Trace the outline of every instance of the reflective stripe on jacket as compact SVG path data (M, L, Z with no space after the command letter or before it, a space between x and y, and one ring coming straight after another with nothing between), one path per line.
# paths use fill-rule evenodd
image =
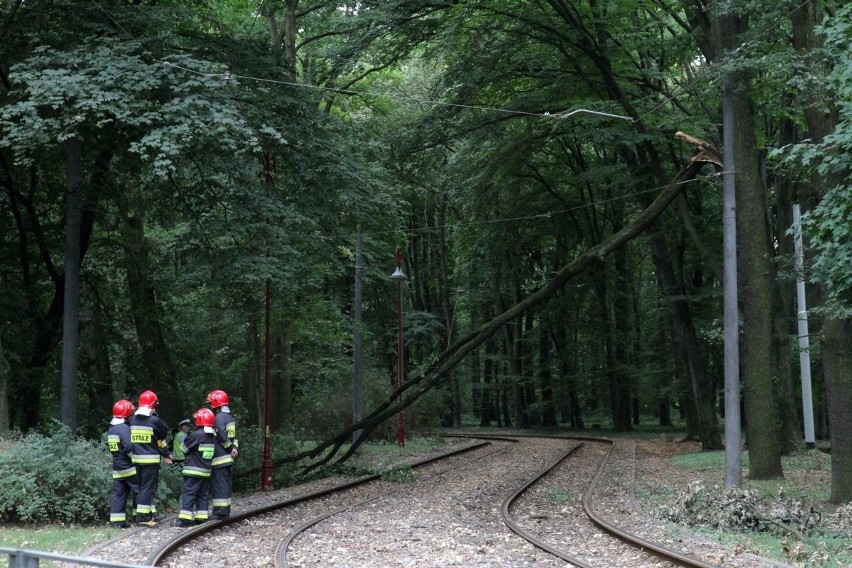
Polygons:
M170 452L165 441L169 431L167 424L155 414L147 415L138 411L130 419L130 440L132 444L132 459L135 464L159 464L161 456L170 456Z
M182 449L185 453L184 465L182 471L183 475L203 477L209 477L212 469L212 461L215 449L216 442L216 438L211 427L200 427L195 431L188 434L181 445Z
M132 446L130 438L130 430L128 424L124 421L111 425L107 432L107 443L112 459L113 478L118 478L129 477L136 474L136 470L131 458Z
M231 456L231 451L238 446L238 441L236 437L236 422L233 416L226 407L221 407L215 417L214 426L216 433L217 443L215 449L215 453L212 462L213 467L220 467L231 466L234 460Z

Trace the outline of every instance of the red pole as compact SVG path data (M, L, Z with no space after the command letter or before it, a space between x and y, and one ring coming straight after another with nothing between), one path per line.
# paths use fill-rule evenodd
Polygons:
M404 380L404 351L403 328L403 283L405 276L401 269L402 259L402 250L400 246L396 247L396 257L397 269L395 273L398 284L397 306L398 326L398 359L397 363L398 379L398 389L400 389L399 401L402 402L402 395L401 391ZM396 441L399 446L405 446L405 428L404 409L401 408L398 417L398 421L396 437Z
M270 403L271 399L271 324L270 320L271 312L271 301L270 280L266 279L265 302L265 386L264 419L265 432L262 467L262 481L261 486L262 490L268 490L272 488L272 476L273 464L271 458L271 446L270 423L271 407Z

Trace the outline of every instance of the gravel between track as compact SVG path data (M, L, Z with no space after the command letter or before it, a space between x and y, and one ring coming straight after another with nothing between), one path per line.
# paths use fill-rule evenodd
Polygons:
M499 513L504 498L576 442L535 437L515 444L499 442L461 457L450 466L438 464L415 471L416 482L404 483L383 482L353 491L350 495L310 502L280 514L218 532L167 561L168 568L195 568L202 566L272 567L275 547L293 528L325 511L344 507L383 491L395 490L394 498L382 498L343 511L320 522L294 537L286 553L288 568L334 567L338 568L467 566L474 567L538 567L566 566L565 562L527 543L504 524ZM510 512L514 520L551 544L594 565L604 567L654 567L671 565L609 537L581 516L583 495L606 451L605 445L592 443L585 446L523 496ZM739 568L783 566L752 555L736 553L657 520L638 509L632 493L633 484L687 484L667 462L669 456L696 450L692 445L655 441L617 440L593 501L599 515L618 524L621 528L721 566ZM114 545L91 551L87 555L141 564L157 546L180 530L163 524L157 529L131 529L116 547L125 553L116 558ZM340 477L235 499L235 511L299 495L343 481Z

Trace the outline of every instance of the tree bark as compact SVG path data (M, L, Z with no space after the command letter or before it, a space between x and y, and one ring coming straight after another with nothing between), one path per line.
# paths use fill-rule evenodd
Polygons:
M81 246L80 237L82 222L82 171L80 142L75 135L66 141L67 157L67 182L65 228L64 281L63 326L61 377L61 419L72 437L77 435L77 410L78 406L77 389L78 379L79 315Z
M241 419L241 424L250 425L259 425L259 418L264 416L264 405L263 400L264 394L260 378L262 373L261 364L263 357L260 339L260 332L261 326L259 321L263 314L263 310L259 309L256 303L247 307L246 312L251 315L244 330L244 344L248 359L246 367L242 374L242 396L246 408L251 410L245 420Z
M2 335L4 326L0 322L0 435L8 433L10 429L10 419L8 401L7 395L8 391L10 370L10 365L4 354L2 344ZM3 293L3 285L2 276L0 276L0 293Z
M144 212L140 206L135 207L121 199L119 205L124 223L122 230L125 242L125 267L127 279L128 296L142 362L145 368L145 383L137 385L140 392L149 389L157 393L160 402L159 411L165 422L175 423L185 415L175 367L160 324L159 305L154 289L150 281L150 266L144 228Z
M831 487L830 502L840 504L852 502L852 319L841 320L827 318L823 325L823 371L828 403L828 408L831 438Z
M541 420L542 426L549 427L553 427L558 425L554 406L551 367L551 340L548 326L542 321L539 326L539 342L538 375L539 385L541 390L542 406L542 416Z
M278 431L290 422L293 404L292 395L293 390L292 349L292 335L289 325L285 325L285 329L279 333L273 335L273 367L276 371L272 379L273 385L271 426L273 430Z
M746 416L745 424L749 448L749 478L764 479L783 476L777 419L777 407L772 374L773 350L772 294L767 193L760 175L759 160L750 90L751 81L746 73L733 71L734 150L736 155L736 202L739 288L743 322L742 326L740 365ZM720 53L736 46L738 19L730 15L722 15L714 24L716 31L714 35Z
M614 400L615 404L614 411L616 419L614 425L616 431L624 432L633 430L631 418L631 392L630 377L628 372L629 366L630 315L629 294L630 267L628 262L626 247L621 247L613 253L616 285L616 289L613 295L613 311L615 335L613 361L614 365L613 372L615 393ZM620 230L623 225L620 220L612 226L615 233Z
M773 346L775 376L778 393L780 434L781 451L784 455L805 449L804 439L802 435L802 397L796 395L797 391L794 384L794 376L801 376L793 371L793 360L790 348L791 342L798 334L797 324L796 285L792 278L778 278L779 267L775 266L773 277L775 284L773 291ZM784 179L776 182L775 223L773 242L777 243L779 259L794 257L795 249L793 238L787 234L787 229L792 225L793 185L792 180ZM796 142L794 136L795 126L792 120L783 119L779 132L779 141L782 148ZM792 273L792 261L787 271Z
M443 349L447 348L452 344L455 327L454 315L455 311L450 285L448 260L450 255L446 216L447 208L447 198L445 194L436 199L438 203L437 212L438 216L436 229L439 241L438 276L439 283L438 294L441 299L441 307L443 323ZM462 410L460 386L458 375L454 369L450 378L451 416L452 428L461 428L461 414Z

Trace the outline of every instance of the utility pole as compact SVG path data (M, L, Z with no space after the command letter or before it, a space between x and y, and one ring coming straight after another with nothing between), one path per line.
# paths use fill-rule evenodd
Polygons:
M795 264L797 283L797 298L798 310L797 314L798 326L798 338L802 392L805 444L808 449L816 448L815 441L809 350L809 331L807 315L804 274L803 248L800 209L799 204L793 204L794 239L795 245Z

